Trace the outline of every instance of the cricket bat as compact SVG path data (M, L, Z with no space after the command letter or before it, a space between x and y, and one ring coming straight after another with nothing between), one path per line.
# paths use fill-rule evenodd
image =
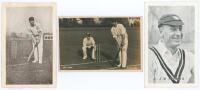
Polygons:
M111 64L113 65L111 66L115 66L119 64L120 63L118 59L119 55L119 53L121 50L121 49L120 47L117 51L116 55L115 55L114 59Z
M29 55L27 62L29 62L35 50L36 47L37 49L37 43L35 43L34 47Z

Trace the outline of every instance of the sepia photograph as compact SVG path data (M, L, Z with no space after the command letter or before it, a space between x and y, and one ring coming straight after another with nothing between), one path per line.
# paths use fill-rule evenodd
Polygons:
M197 22L198 19L197 14L197 4L196 4L192 2L188 3L189 2L165 2L165 4L162 2L153 2L149 3L145 3L145 29L146 35L145 39L148 39L148 42L145 42L145 52L148 52L148 54L144 56L146 57L145 62L145 85L147 86L166 87L175 86L186 87L195 86L198 80L196 60L196 39Z
M60 55L60 70L130 70L141 71L142 66L141 55L141 46L140 48L141 38L141 17L59 17L59 33Z
M3 18L2 27L3 25L2 34L2 39L3 43L2 44L3 50L2 54L3 59L2 68L2 78L3 82L2 82L4 87L44 87L55 86L56 74L55 68L56 64L56 56L55 51L56 53L55 42L55 37L54 37L56 30L56 23L55 3L2 3L2 9L3 13L2 14Z

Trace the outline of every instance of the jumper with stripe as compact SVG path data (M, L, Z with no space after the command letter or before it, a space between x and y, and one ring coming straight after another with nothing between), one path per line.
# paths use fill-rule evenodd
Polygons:
M194 65L193 60L193 54L185 50L178 48L175 54L176 55L170 55L166 48L162 43L157 43L159 44L152 46L154 47L149 48L149 52L148 67L149 67L148 72L149 82L154 83L169 83L169 82L177 84L180 83L187 83L191 82L190 78L192 77L192 73L191 72L193 68ZM175 62L177 63L174 63Z

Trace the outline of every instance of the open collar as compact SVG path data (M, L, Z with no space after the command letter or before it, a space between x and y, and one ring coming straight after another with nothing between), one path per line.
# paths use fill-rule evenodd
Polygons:
M180 53L178 49L176 51L174 55L173 55L170 50L168 50L163 41L164 40L159 40L157 44L155 45L156 47L159 51L161 55L169 54L173 56L174 56L177 55L175 56L180 56Z

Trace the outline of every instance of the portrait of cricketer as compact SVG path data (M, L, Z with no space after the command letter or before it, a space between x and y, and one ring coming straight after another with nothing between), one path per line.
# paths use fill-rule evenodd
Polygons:
M167 14L161 16L158 21L158 28L160 36L161 37L157 43L151 47L149 47L148 56L148 82L151 83L163 83L167 84L174 83L172 84L187 83L194 83L194 54L189 51L180 47L179 46L184 43L182 43L183 37L184 37L183 33L184 23L182 19L177 15L173 14Z

